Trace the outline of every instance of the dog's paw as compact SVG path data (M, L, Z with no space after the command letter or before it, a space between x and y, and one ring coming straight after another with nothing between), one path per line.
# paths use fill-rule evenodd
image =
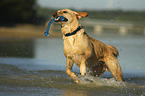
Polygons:
M80 84L80 81L79 80L75 80L76 83L79 84Z

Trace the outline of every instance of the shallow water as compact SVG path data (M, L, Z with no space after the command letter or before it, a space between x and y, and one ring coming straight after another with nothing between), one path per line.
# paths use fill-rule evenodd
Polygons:
M117 82L108 71L102 77L98 78L93 77L88 74L82 79L79 73L79 68L76 66L72 67L74 72L79 75L81 83L80 85L76 84L65 72L66 66L65 58L63 54L63 40L60 38L50 38L44 39L30 40L22 41L24 40L4 41L0 42L1 47L0 60L0 96L58 96L103 96L101 95L110 96L145 96L145 62L144 64L145 58L145 36L136 36L132 35L122 36L114 35L113 37L108 35L97 36L93 37L100 40L106 44L110 44L114 46L119 50L120 54L119 58L119 62L123 70L125 81L126 79L127 83Z

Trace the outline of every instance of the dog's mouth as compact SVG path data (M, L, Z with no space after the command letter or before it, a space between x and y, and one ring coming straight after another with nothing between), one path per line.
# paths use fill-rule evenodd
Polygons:
M54 18L59 18L54 20L56 21L54 22L67 22L68 20L68 19L64 17L64 19L62 20L60 20L59 17L60 16L58 16Z
M62 19L61 21L59 17L61 16L59 16L58 16L56 12L53 12L52 15L55 19L56 17L55 22L67 22L68 20L65 16L63 20Z

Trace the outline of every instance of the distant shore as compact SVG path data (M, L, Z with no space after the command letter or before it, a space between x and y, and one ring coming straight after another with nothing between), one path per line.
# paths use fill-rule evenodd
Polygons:
M50 35L49 37L45 36L44 37L44 33L46 30L46 26L40 26L29 24L22 24L20 25L20 24L13 27L4 27L0 26L0 38L1 42L3 40L21 39L25 39L24 40L30 39L45 38L61 38L62 36L62 34L60 30L60 26L56 25L58 26L55 25L55 26L52 25L50 29ZM129 35L133 34L131 35L145 36L145 28L144 30L142 29L134 29L132 32L132 30L123 35L119 34L119 32L115 32L119 30L115 30L109 31L112 29L106 29L108 30L103 29L106 31L100 32L103 34L99 34L92 29L94 28L91 28L92 31L89 31L91 30L86 28L85 28L88 34L94 34L91 36L98 35L99 37L102 36L106 36L106 37L110 36L114 36L116 34L117 36L117 34L121 36ZM133 32L134 31L136 32Z
M21 25L17 25L14 27L0 27L0 39L11 39L15 38L24 39L31 39L42 38L46 38L48 37L44 36L44 33L46 29L45 26L39 26L28 24L25 24ZM53 32L53 35L51 31L50 36L53 37L58 37L62 36L62 34L57 32Z

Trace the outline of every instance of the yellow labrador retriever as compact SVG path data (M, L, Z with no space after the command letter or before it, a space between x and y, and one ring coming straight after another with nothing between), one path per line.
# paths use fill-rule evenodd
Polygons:
M114 47L109 45L105 45L105 44L99 41L94 39L87 35L84 28L83 29L81 25L78 20L79 19L80 19L83 17L87 17L88 15L88 13L84 12L76 12L69 9L65 9L61 10L56 11L58 12L53 12L52 14L55 18L60 16L64 16L66 18L62 21L57 20L56 22L58 22L61 26L61 30L63 35L64 43L64 54L67 59L67 65L66 72L75 82L79 84L80 83L79 78L78 76L71 71L72 67L74 63L79 67L80 67L80 72L82 77L86 76L87 68L91 71L91 75L95 76L99 76L103 74L104 72L108 70L114 76L116 80L120 81L124 81L123 79L123 75L122 70L118 62L117 58L118 54L118 50Z

